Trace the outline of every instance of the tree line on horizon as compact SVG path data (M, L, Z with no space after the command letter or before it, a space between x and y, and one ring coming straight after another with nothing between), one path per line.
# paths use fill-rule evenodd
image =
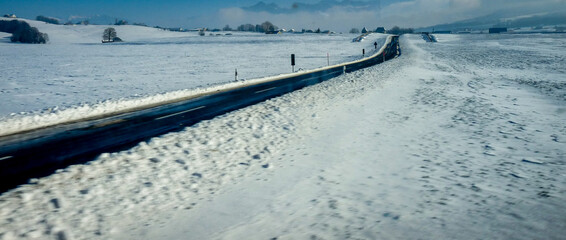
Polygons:
M44 22L50 24L61 25L62 23L56 18L41 15L37 16L35 20ZM75 25L73 24L82 25L89 25L91 21L87 20L82 20L75 23L71 21L67 21L64 25ZM128 21L124 20L120 20L116 18L114 24L112 25L128 25ZM145 24L141 23L134 23L134 25L141 25L146 26ZM107 25L111 25L113 24L109 24Z
M253 25L254 24L243 24L237 27L236 29L237 31L252 32L260 32L264 33L265 32L274 31L278 29L278 27L268 21L263 22L265 23ZM227 31L232 31L227 24L226 27L222 30ZM230 30L226 30L226 29L230 29Z
M398 35L414 33L414 29L412 28L401 28L397 26L394 26L394 27L386 31L390 34L394 34Z
M397 26L394 26L394 27L388 30L385 30L385 28L381 27L376 28L376 30L372 32L380 33L383 33L394 34L398 35L410 33L414 33L414 29L412 28L401 28ZM348 32L355 34L360 33L360 30L357 28L353 28ZM370 32L364 27L361 32L363 34Z
M253 32L258 32L262 33L278 31L278 27L269 21L266 21L260 24L240 24L235 30L228 25L221 29L213 29L216 31L230 31ZM396 26L386 31L386 32L390 34L398 34L413 33L415 29L411 28L403 28ZM56 18L40 15L36 17L37 21L45 22L51 24L61 24L59 20ZM369 31L364 27L361 31L357 28L352 28L349 33L361 33L363 34ZM128 22L125 20L120 20L116 19L114 25L128 25ZM77 24L84 25L89 25L89 20L82 20L84 21L77 22ZM383 28L378 28L373 32L385 33L385 29ZM136 23L133 25L144 26L148 25L141 23ZM312 31L314 33L321 33L320 29L319 27L316 31ZM72 22L68 21L65 25L73 24ZM303 32L311 32L311 31L307 31L303 29ZM157 26L156 26L156 28L162 28ZM163 28L166 29L172 29L170 28ZM181 30L183 28L178 28Z

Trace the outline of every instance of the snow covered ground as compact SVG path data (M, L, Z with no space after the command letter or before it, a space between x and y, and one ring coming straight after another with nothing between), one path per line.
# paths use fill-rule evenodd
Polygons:
M356 44L351 41L356 35L348 34L323 35L319 34L289 34L273 35L235 32L227 36L224 31L213 35L200 36L195 32L182 33L137 26L115 26L118 36L127 42L110 44L101 44L102 31L109 26L92 25L86 26L61 26L26 20L41 31L49 34L50 42L44 45L14 44L9 42L9 34L0 35L0 117L0 135L33 127L37 127L130 108L199 93L208 87L234 82L236 68L240 81L292 72L289 55L296 54L296 68L304 70L341 63L361 58L363 48L370 54L374 41L382 45L387 35L374 33L365 41Z
M104 154L88 164L72 166L51 176L33 181L0 196L0 239L349 239L562 239L566 232L566 100L564 35L440 35L437 43L426 43L416 34L401 37L402 56L389 62L359 71L200 123L183 131L154 138L127 151Z

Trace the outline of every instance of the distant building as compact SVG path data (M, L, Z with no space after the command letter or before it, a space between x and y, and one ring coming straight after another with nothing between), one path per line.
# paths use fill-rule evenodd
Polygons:
M366 33L369 31L364 27L361 32L362 33Z
M498 27L500 28L489 28L489 32L490 34L497 33L502 33L507 32L507 28L503 27Z
M175 32L183 32L186 30L182 28L167 28L167 30Z
M16 18L18 17L14 14L6 14L2 17L9 18Z
M194 28L192 29L186 29L187 32L196 32L205 31L208 29L204 28Z
M451 34L451 31L449 30L442 30L440 31L434 31L431 33L438 34Z
M375 32L378 33L385 33L385 28L383 27L379 27L377 28L376 28Z

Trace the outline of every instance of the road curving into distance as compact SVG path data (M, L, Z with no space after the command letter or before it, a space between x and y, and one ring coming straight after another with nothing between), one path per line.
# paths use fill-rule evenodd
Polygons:
M222 114L251 105L312 85L331 79L340 75L375 65L396 57L400 53L398 36L389 36L380 50L371 56L355 61L317 69L278 76L235 88L231 88L167 102L160 105L154 105L127 112L123 112L75 122L65 123L43 128L12 134L5 136L0 136L0 193L27 182L29 179L46 176L57 170L73 164L82 163L92 160L102 153L123 150L152 137L174 131L179 131L200 121L210 119Z

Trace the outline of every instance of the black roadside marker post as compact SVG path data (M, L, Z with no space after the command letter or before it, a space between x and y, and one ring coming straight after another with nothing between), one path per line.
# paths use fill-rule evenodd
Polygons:
M235 70L235 81L237 81L237 74L238 76L237 67Z
M364 48L362 52L363 56L364 58L365 56L365 50Z
M295 61L295 54L291 54L291 58L292 72L296 72L294 71Z

